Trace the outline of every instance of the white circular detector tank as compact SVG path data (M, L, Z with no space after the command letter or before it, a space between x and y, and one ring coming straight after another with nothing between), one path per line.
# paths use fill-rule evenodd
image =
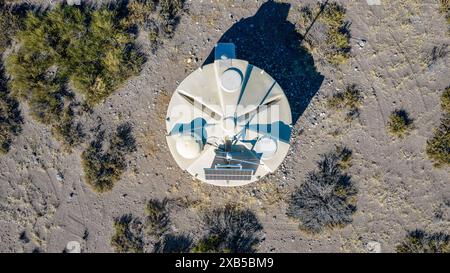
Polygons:
M196 178L211 184L223 186L235 186L244 185L257 180L265 175L274 171L281 164L288 152L292 123L290 107L287 99L282 89L272 77L259 68L252 65L246 61L235 58L234 45L230 44L217 44L216 49L216 59L214 63L203 66L192 73L180 84L174 93L169 104L166 118L167 140L170 151L178 165Z
M221 87L224 91L229 92L235 92L239 90L242 84L242 76L240 72L236 69L231 68L225 71L224 71L220 78L220 81Z
M201 154L203 147L201 140L196 139L193 135L187 134L183 135L181 135L177 138L176 143L176 149L179 154L184 158L188 159L192 159L196 158Z

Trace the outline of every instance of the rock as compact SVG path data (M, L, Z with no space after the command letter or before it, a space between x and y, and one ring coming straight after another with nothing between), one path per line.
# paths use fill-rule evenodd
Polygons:
M75 5L79 5L81 4L81 0L67 0L67 4L70 6Z
M65 251L67 253L81 253L81 246L79 242L75 241L69 241L66 246Z
M59 171L57 171L56 175L56 179L58 182L62 182L64 178L63 174Z
M379 242L375 241L370 241L366 243L365 248L367 252L372 253L381 253L381 244Z
M363 39L359 40L361 41L358 41L358 46L359 44L360 49L364 48L365 45L367 41Z

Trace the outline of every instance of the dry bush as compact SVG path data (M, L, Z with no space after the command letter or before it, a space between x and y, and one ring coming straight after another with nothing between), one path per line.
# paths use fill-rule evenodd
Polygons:
M328 100L328 106L333 109L348 109L347 116L347 120L351 120L359 116L359 108L361 104L363 97L360 90L358 89L356 85L351 85L346 87L345 91L336 93L330 98Z
M124 253L140 253L144 251L144 246L142 234L142 229L143 225L139 218L134 218L131 214L127 214L115 219L114 222L114 226L115 232L111 239L111 246L114 248L115 252Z
M184 7L185 0L135 0L129 2L127 6L128 11L128 15L124 22L127 27L137 27L147 32L153 51L155 51L161 42L161 38L164 37L168 38L172 37L180 19L180 15Z
M222 208L216 209L210 212L205 213L204 218L204 222L208 230L206 235L198 242L192 251L201 253L210 252L248 253L255 252L255 247L259 244L260 240L259 233L262 229L262 227L254 213L247 209L241 209L233 205L229 204Z
M158 8L159 15L162 19L162 28L163 32L167 34L168 36L172 36L176 26L179 21L179 13L183 10L185 0L159 0L159 10Z
M167 232L170 221L168 207L167 209L168 199L164 198L162 201L156 199L152 199L147 203L146 210L147 217L146 220L147 230L150 235L159 236Z
M444 92L441 98L441 107L444 112L439 127L434 130L434 134L432 138L427 141L427 145L426 150L427 154L433 161L436 167L446 166L450 165L450 86Z
M170 218L169 207L168 209L169 200L165 198L161 200L151 199L146 206L146 218L142 222L139 218L135 218L130 214L124 215L120 218L115 219L114 227L116 231L111 240L111 244L117 252L148 252L149 249L144 248L145 242L154 242L152 252L155 253L187 253L191 251L193 242L192 238L188 235L171 233L169 232Z
M414 119L410 118L408 113L403 109L397 109L392 112L389 118L388 127L389 132L393 135L397 137L402 138L409 133L410 130L414 128L413 123Z
M444 91L441 97L441 106L442 110L446 113L450 113L450 87L447 87Z
M109 141L109 145L104 145L105 132L103 131L96 135L96 139L92 141L87 149L82 154L82 164L86 181L94 190L101 193L102 192L111 191L114 185L125 171L127 166L126 162L128 154L135 151L135 141L132 132L132 127L128 124L122 124L117 129Z
M352 214L356 211L355 198L357 191L352 182L351 177L341 171L348 166L351 155L351 151L346 148L337 148L336 150L321 156L322 158L318 163L318 170L309 173L305 182L294 191L288 203L287 215L300 221L300 228L310 232L318 232L327 227L342 226L352 222Z
M450 24L450 0L440 0L440 7L439 9L441 13L445 14L448 24Z
M350 55L350 37L349 24L345 19L346 8L335 2L325 4L319 3L316 6L312 8L308 6L303 7L301 11L301 18L298 24L299 32L303 35L303 39L311 50L316 51L320 56L333 65L337 65L346 62ZM316 21L313 20L317 17Z
M63 109L62 113L60 113L60 122L59 122L53 126L52 131L53 134L56 139L61 142L63 147L66 151L70 151L72 147L74 147L82 143L85 138L85 134L83 130L83 127L81 123L75 121L75 114L74 110L75 104L71 101L68 106Z
M396 247L396 252L401 253L450 253L450 235L443 233L428 233L422 230L409 231L404 241Z

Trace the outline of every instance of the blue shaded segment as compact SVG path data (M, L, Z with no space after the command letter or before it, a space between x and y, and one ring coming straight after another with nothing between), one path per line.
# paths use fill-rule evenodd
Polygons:
M277 140L285 142L285 143L289 143L292 129L291 126L288 125L281 121L279 121L269 124L265 124L247 125L246 128L252 131L257 132L264 135L269 136Z
M207 124L206 120L202 118L197 118L195 119L189 123L179 123L174 126L170 133L170 135L184 134L188 134L189 133L197 137L202 140L203 144L205 144L207 139L207 134L205 128Z

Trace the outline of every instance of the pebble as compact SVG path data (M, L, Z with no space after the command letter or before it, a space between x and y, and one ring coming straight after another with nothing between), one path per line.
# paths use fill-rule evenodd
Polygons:
M358 44L360 48L360 49L364 48L365 45L367 41L363 39L359 41L358 40Z
M56 174L56 180L60 182L62 182L64 178L61 172L58 171Z

